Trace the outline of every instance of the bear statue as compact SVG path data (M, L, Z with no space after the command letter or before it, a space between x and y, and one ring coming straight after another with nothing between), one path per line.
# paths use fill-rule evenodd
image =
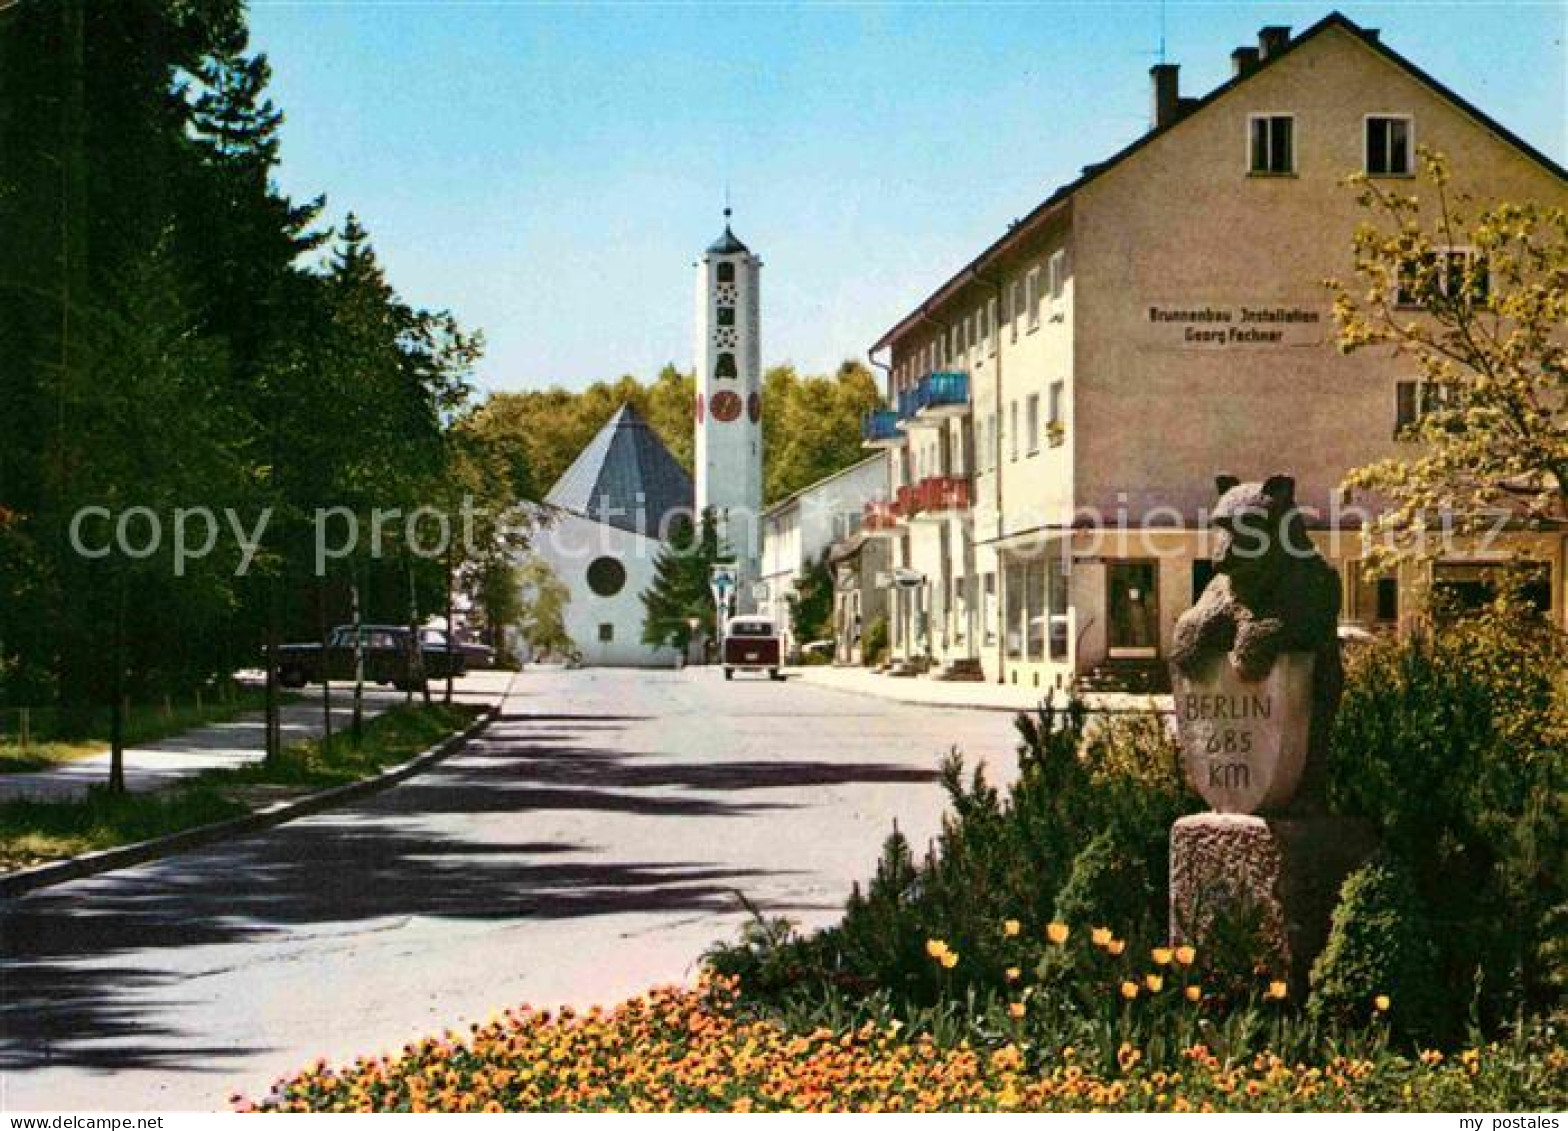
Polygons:
M1243 484L1230 475L1216 478L1219 497L1211 518L1213 576L1197 601L1175 624L1171 659L1177 671L1195 677L1217 656L1223 656L1248 682L1265 679L1280 653L1301 651L1314 654L1312 707L1306 761L1291 809L1302 813L1321 809L1328 738L1343 686L1343 671L1337 634L1341 594L1338 574L1313 547L1295 500L1295 482L1289 475L1274 475L1263 481Z

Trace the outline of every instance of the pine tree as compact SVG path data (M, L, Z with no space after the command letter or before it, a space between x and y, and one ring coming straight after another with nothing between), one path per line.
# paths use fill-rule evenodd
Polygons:
M719 536L715 517L711 510L704 510L697 525L683 517L674 524L669 541L655 561L655 581L642 595L645 612L642 640L644 644L670 646L685 651L694 639L692 620L697 622L696 636L712 640L717 638L717 615L710 587L712 567L730 558Z

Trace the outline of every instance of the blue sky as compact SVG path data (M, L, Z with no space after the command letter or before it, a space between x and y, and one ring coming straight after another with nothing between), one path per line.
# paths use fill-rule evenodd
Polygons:
M1159 3L544 4L501 0L251 0L253 44L272 58L275 98L286 112L281 186L299 197L325 192L333 216L352 210L364 220L397 288L414 303L449 308L489 340L479 379L486 389L575 386L628 372L648 377L667 361L690 365L693 260L719 232L726 184L734 200L736 232L764 258L763 360L821 372L852 356L1058 184L1132 140L1147 125L1148 77L1162 27ZM1344 3L1340 10L1559 161L1568 157L1568 0L1545 3ZM1199 95L1228 77L1230 51L1268 22L1307 27L1331 9L1325 4L1167 2L1167 58L1182 65L1183 92Z

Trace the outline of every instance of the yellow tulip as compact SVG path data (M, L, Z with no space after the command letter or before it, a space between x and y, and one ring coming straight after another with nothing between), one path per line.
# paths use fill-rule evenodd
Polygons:
M1284 1000L1288 994L1288 987L1286 982L1277 980L1270 981L1266 996L1267 997L1274 1000Z
M1125 940L1113 939L1106 944L1107 953L1113 956L1119 956L1124 952L1126 945Z
M1163 988L1163 977L1157 974L1151 973L1145 976L1144 983L1151 993L1157 993Z
M1008 982L1017 982L1021 977L1021 969L1015 966L1007 968L1005 972L1005 977Z
M1010 1016L1015 1019L1021 1019L1025 1016L1026 1010L1025 1003L1018 1001L1010 1004L1008 1008Z
M1007 919L1003 925L1003 932L1006 937L1014 937L1018 936L1021 930L1021 923L1016 919Z
M949 951L944 951L939 960L942 966L946 969L953 969L958 963L959 957L955 952Z
M1186 988L1184 992L1186 999L1190 1002L1196 1003L1200 1001L1202 996L1201 988L1196 985L1191 985Z
M1108 945L1113 939L1113 933L1108 927L1094 927L1091 932L1091 942L1098 947L1103 947Z
M1125 999L1130 1001L1134 999L1138 996L1139 988L1136 982L1128 981L1122 981L1120 988L1121 996Z
M1155 964L1161 966L1168 965L1172 958L1172 952L1170 948L1164 947L1155 947L1151 952L1151 956Z
M1374 1006L1377 1012L1384 1012L1388 1011L1391 1005L1390 998L1384 994L1379 994L1374 999Z
M943 940L937 939L928 939L925 949L928 956L934 959L940 959L948 950L947 944Z
M1183 966L1190 966L1195 962L1196 954L1195 948L1189 945L1183 945L1175 948L1174 953L1175 958L1178 963Z
M1070 932L1069 926L1061 922L1051 922L1046 929L1046 937L1052 944L1061 945L1066 942Z

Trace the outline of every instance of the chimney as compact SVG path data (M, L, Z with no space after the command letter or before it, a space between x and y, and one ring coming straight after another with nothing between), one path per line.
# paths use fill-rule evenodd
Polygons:
M1289 26L1269 25L1259 30L1259 53L1262 60L1267 60L1282 51L1290 43L1290 30Z
M1162 63L1152 67L1150 71L1152 83L1152 129L1164 128L1174 122L1179 115L1180 102L1179 89L1179 65Z
M1259 61L1259 49L1255 47L1243 46L1234 50L1231 55L1233 67L1233 76L1242 76L1255 69Z

